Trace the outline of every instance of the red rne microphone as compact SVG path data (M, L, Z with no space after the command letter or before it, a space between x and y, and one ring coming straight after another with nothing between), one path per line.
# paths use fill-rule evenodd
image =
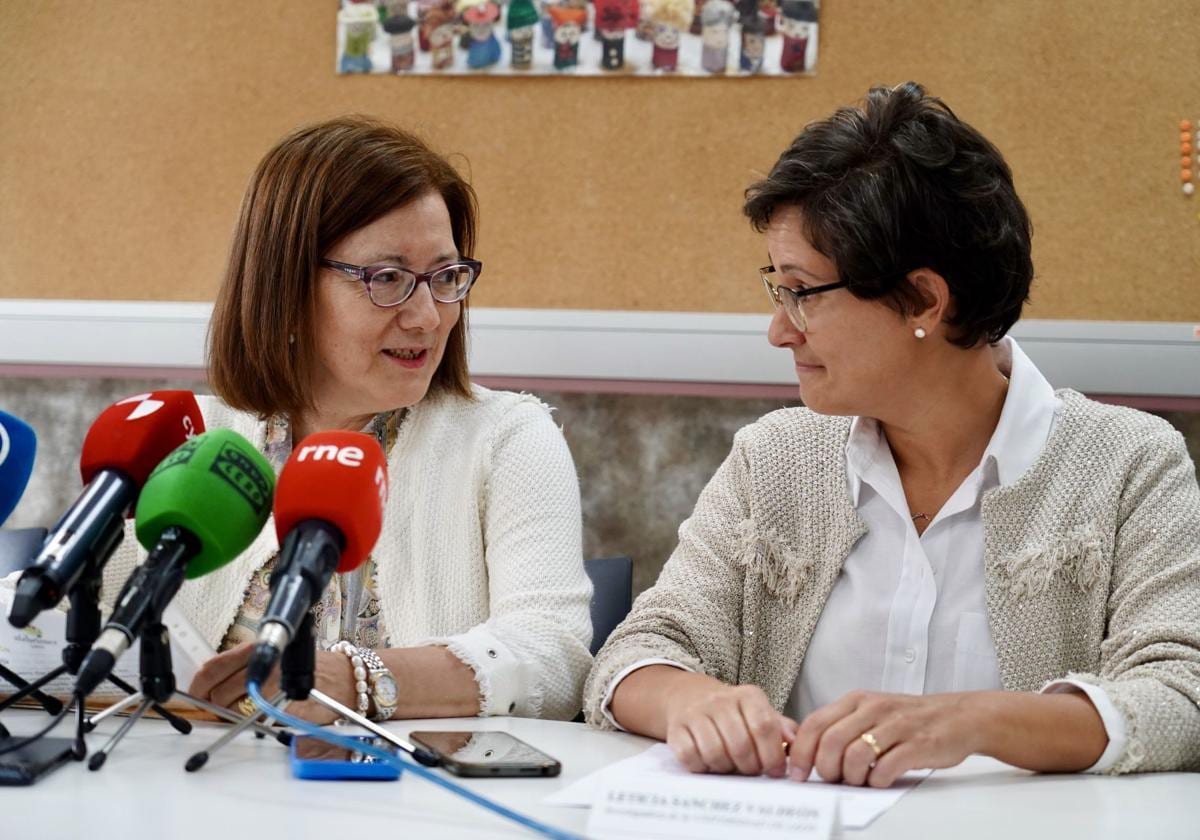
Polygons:
M336 572L351 571L363 562L374 546L380 533L387 494L387 463L382 449L374 437L363 433L330 431L311 434L294 448L279 477L274 500L274 514L276 530L281 546L285 546L291 533L307 520L322 521L333 525L341 532L344 542Z
M257 645L247 668L247 681L263 684L282 651L290 643L308 611L325 590L334 572L349 572L361 565L374 547L381 531L388 486L386 457L376 439L363 433L330 431L312 434L295 446L277 481L274 502L275 527L282 547L271 580L271 598L261 622Z
M36 560L20 577L8 620L16 627L25 627L39 613L56 605L84 576L98 584L101 569L124 537L123 519L132 513L137 497L150 472L169 454L188 439L204 431L204 422L194 395L188 391L157 391L126 398L107 408L93 423L85 438L79 468L85 489L52 530Z

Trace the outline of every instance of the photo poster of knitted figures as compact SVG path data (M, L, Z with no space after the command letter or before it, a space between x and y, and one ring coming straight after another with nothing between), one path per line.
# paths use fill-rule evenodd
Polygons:
M814 74L817 62L820 0L445 0L339 0L337 14L337 72L343 74L550 76L623 77L801 76Z

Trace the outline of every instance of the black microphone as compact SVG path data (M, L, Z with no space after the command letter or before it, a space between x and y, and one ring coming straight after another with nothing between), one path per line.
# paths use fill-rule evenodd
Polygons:
M375 438L357 432L321 432L308 436L296 447L281 471L275 495L274 518L282 549L271 582L271 600L260 624L257 644L247 667L247 682L264 684L280 654L290 643L306 614L323 592L335 571L348 572L364 563L380 534L387 484L385 455Z
M235 432L219 428L195 437L170 454L149 476L138 502L136 529L138 540L150 552L146 561L135 569L122 588L108 622L80 668L74 693L86 697L112 670L117 660L144 631L160 620L163 611L185 580L212 572L230 562L255 540L268 518L275 477L269 462L247 441Z
M26 627L41 611L54 607L86 575L99 581L99 571L124 537L124 521L148 475L161 460L186 439L203 430L203 421L194 395L189 391L158 391L123 400L106 409L91 426L83 445L80 468L85 490L52 530L32 566L20 576L8 620L16 627Z

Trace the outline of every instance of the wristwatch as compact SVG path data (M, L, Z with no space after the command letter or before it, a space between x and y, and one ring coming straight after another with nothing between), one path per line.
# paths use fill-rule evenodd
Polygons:
M369 715L371 719L377 722L389 720L396 710L398 703L398 688L393 675L376 652L369 648L361 647L356 649L368 669L368 679L369 693L374 705L374 714Z

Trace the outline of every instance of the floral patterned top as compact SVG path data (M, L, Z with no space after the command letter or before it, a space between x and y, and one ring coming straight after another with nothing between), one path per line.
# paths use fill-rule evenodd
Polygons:
M352 572L334 575L322 597L313 607L314 633L319 649L326 650L339 641L346 640L359 647L375 649L390 646L378 598L376 566L373 557L368 557L364 564ZM219 651L225 651L244 643L256 641L260 622L269 602L271 577L279 557L277 553L253 574L237 616L219 646ZM265 455L277 472L281 470L293 448L291 428L285 417L277 416L268 420ZM388 456L391 452L408 409L397 409L376 415L363 431L377 438Z

